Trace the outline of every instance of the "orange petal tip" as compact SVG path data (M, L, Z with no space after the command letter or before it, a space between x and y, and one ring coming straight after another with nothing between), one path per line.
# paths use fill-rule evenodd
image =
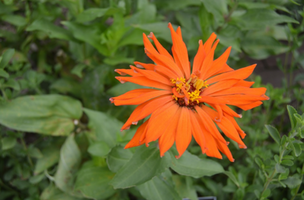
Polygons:
M152 39L153 37L153 32L150 32L149 36L148 34L148 38Z
M182 156L180 155L176 155L175 158L178 159Z
M122 80L121 77L115 77L115 78L121 82L119 83L123 83L122 84L126 82L127 81Z
M133 125L137 125L138 123L138 121L134 122L132 122Z
M109 101L112 103L114 103L114 99L113 98L109 98Z
M138 68L143 68L141 69L145 68L143 66L139 64L136 64L134 65Z
M242 114L238 114L240 119L241 117L242 119Z

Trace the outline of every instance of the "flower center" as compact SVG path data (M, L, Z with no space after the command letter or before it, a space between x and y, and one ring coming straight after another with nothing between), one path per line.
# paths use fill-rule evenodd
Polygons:
M187 106L192 107L200 103L199 100L201 98L200 94L203 89L208 87L209 85L203 80L198 78L196 75L192 74L190 78L191 79L185 80L185 78L170 79L171 82L176 85L172 88L173 96L173 97L180 106Z

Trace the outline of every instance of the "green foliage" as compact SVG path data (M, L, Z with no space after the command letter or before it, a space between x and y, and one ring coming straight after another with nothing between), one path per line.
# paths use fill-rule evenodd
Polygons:
M300 48L303 44L304 19L303 2L290 0L271 0L265 1L241 0L237 1L221 0L153 0L107 0L103 1L63 0L42 0L38 1L2 0L0 6L0 168L0 200L12 199L17 200L62 200L102 199L117 200L146 199L196 199L200 196L216 196L218 200L227 199L293 199L304 199L303 183L304 169L303 161L304 115L304 98L303 82L304 56ZM161 158L156 143L125 150L124 145L133 137L136 128L121 132L120 129L135 107L131 106L114 107L108 99L130 90L143 87L131 83L121 84L115 79L115 68L126 68L135 61L150 62L144 53L142 34L153 32L166 49L170 50L172 42L167 22L172 22L174 28L181 26L183 37L188 49L190 61L194 58L200 38L205 42L211 33L215 32L220 40L219 47L215 54L215 58L228 47L233 47L228 64L234 69L249 63L248 58L266 63L266 59L273 59L276 55L277 67L284 75L282 87L263 85L260 77L250 77L255 83L254 87L266 87L270 100L264 102L263 106L242 113L244 117L238 122L247 134L244 141L249 149L241 150L232 141L230 147L236 162L230 163L226 157L221 160L209 158L202 154L197 145L192 144L180 159L175 159L176 150L172 149Z

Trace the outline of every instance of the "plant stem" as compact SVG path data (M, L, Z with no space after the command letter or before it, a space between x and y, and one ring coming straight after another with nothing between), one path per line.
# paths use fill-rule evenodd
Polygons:
M273 178L276 173L276 169L274 169L273 173L271 175L267 180L267 181L264 186L263 190L261 194L261 198L262 197L264 192L265 192L268 187L270 183L273 179Z

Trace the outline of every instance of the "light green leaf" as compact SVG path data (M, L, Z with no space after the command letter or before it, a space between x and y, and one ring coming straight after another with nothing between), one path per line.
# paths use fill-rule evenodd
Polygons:
M20 97L8 102L0 102L0 123L3 125L16 130L46 134L55 136L62 135L69 135L73 131L74 127L73 120L80 119L82 113L81 104L80 102L69 97L53 94L55 95L48 95L26 96Z
M83 167L78 171L77 175L77 179L75 184L75 188L76 190L80 190L84 197L92 199L105 199L111 196L115 193L115 191L111 185L109 185L110 180L113 178L114 174L105 167L100 167L94 166L93 162L88 162L83 165Z
M12 137L5 137L1 139L2 150L7 150L13 148L16 144L16 138Z
M265 125L265 126L267 129L271 137L274 139L276 143L280 145L281 139L280 135L277 129L274 127L270 125Z
M297 112L295 108L290 105L287 105L287 109L291 125L292 130L294 130L295 126L296 128L297 120L295 118L294 114L298 113Z
M147 181L161 173L169 166L170 162L170 157L167 155L161 158L160 154L158 149L154 147L146 147L142 145L136 151L133 156L128 163L123 166L117 173L111 182L115 189L120 188L128 188L137 185L141 184Z
M301 145L298 143L291 143L292 145L293 151L296 157L300 156L302 152Z
M109 168L112 172L116 172L120 169L131 159L133 154L132 153L129 149L125 149L121 146L115 146L117 147L113 147L107 157L107 163Z
M179 194L181 197L186 198L193 200L197 200L198 199L195 188L193 184L192 178L190 177L183 177L177 174L172 176L173 180L176 190Z
M106 64L114 66L114 65L126 63L127 64L132 64L134 62L134 58L129 58L122 56L116 56L114 57L109 57L105 59L104 60L104 61Z
M76 65L72 70L71 73L76 75L81 78L82 78L82 72L86 67L86 65L84 64L80 64Z
M47 148L43 150L42 149L42 153L43 157L37 160L37 162L35 166L34 173L34 174L38 174L42 172L52 166L58 162L60 155L60 151L57 146L52 146Z
M73 40L72 34L67 30L58 26L54 25L54 23L49 21L45 19L37 19L29 26L28 26L26 30L29 31L36 31L36 30L44 32L51 38L54 38L68 40Z
M73 196L67 195L69 194L64 193L53 184L51 184L43 190L40 197L40 200L83 200L81 199Z
M26 19L23 17L22 16L9 14L10 15L7 15L1 16L2 20L6 21L7 22L16 26L25 26L27 23Z
M0 68L0 77L9 78L9 74L4 70Z
M140 192L145 199L150 200L169 200L167 199L174 200L180 200L182 199L177 192L174 187L171 179L172 174L170 173L163 173L162 175L156 176L152 179L151 180L146 182L141 185L137 186Z
M0 68L2 68L2 69L6 67L6 66L14 55L15 54L15 50L13 49L8 49L2 54L0 64Z
M208 159L201 159L198 157L192 154L187 151L185 151L185 152L179 159L175 159L173 155L172 156L172 163L171 168L178 173L182 175L189 176L196 178L199 178L205 176L212 176L212 175L224 172L224 170L222 166L218 163L212 160Z
M77 14L76 21L81 23L93 20L99 17L101 17L105 15L112 15L118 12L121 12L122 10L118 8L108 7L110 8L91 8L87 9L78 15Z
M9 79L4 85L4 88L8 88L7 87L11 88L15 90L19 90L18 91L20 90L20 86L18 82L19 81L17 81L13 79ZM0 70L1 72L1 68Z
M29 156L34 158L38 158L38 159L43 157L43 155L39 149L35 147L30 147L28 150L28 152Z
M89 146L88 151L91 155L101 157L107 156L107 155L110 151L111 150L109 146L105 142L101 141L97 141L95 142Z
M290 189L291 187L291 189L296 187L302 183L301 178L300 179L299 174L294 174L296 175L290 176L286 179L281 182L285 183Z
M104 113L87 109L85 107L84 112L88 115L89 119L89 123L88 126L95 135L97 139L97 141L102 141L108 144L109 147L113 147L116 145L117 141L117 134L120 133L120 128L122 125L122 123L116 119L109 116Z
M295 163L291 160L285 159L287 160L282 160L281 164L287 166L293 166L294 164Z
M74 139L74 135L69 135L71 136L68 136L60 151L60 158L58 168L57 170L54 178L56 186L60 189L66 193L71 194L75 196L80 196L80 194L79 194L73 190L73 184L76 171L77 170L81 160L81 154L79 149Z

